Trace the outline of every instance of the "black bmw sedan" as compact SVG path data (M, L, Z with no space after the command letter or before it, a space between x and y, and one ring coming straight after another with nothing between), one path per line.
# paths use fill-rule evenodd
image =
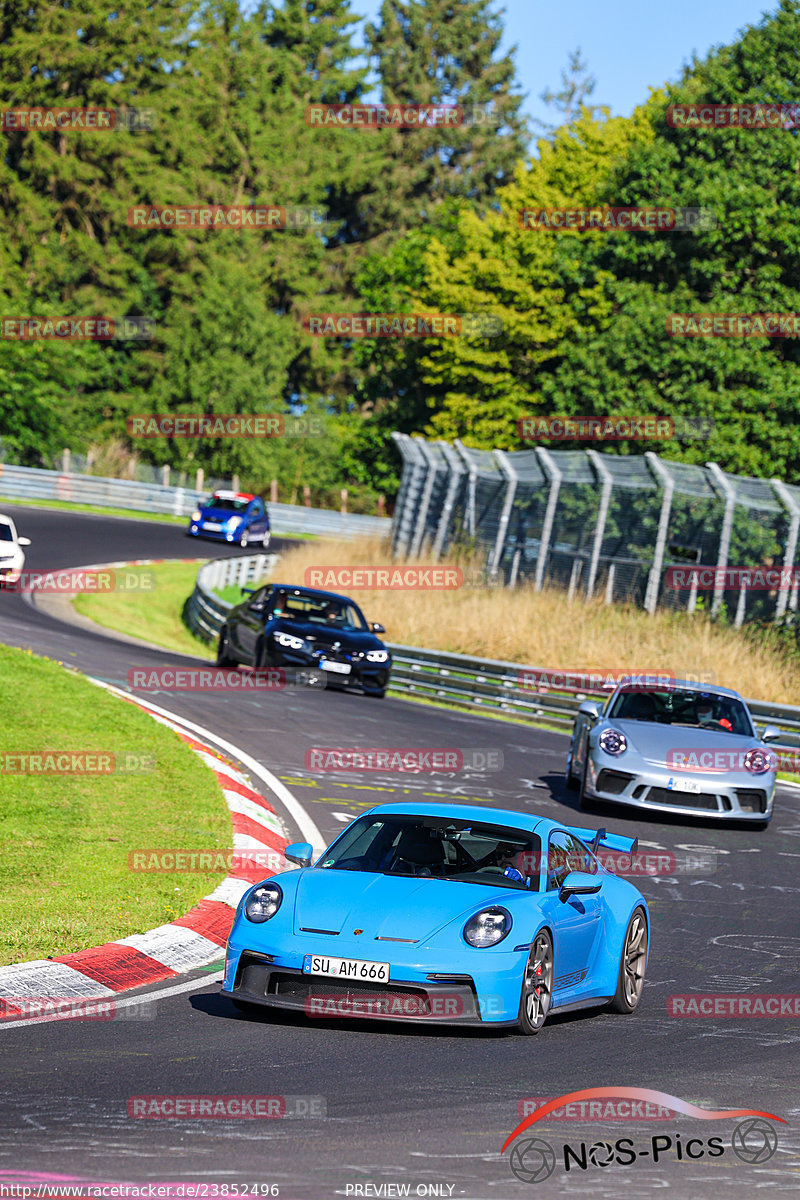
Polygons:
M217 664L221 666L248 665L258 669L277 667L297 670L300 675L309 668L329 686L348 688L359 687L368 695L382 698L388 685L392 662L391 654L376 634L386 632L383 625L367 622L357 605L347 597L329 592L269 583L257 590L241 589L248 597L228 613L219 634Z

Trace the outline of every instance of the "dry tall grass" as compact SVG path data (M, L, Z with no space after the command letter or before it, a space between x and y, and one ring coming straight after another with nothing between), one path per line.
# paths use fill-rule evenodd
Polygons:
M389 641L562 670L607 669L614 668L668 672L680 676L699 677L739 690L748 697L787 703L800 703L800 689L794 670L774 653L758 650L737 631L713 624L703 615L659 613L651 617L639 609L621 605L607 606L601 601L568 600L564 591L552 589L537 593L527 586L512 589L465 586L454 590L390 590L351 592L368 619L384 623ZM302 584L308 566L396 566L384 541L360 540L310 542L283 554L275 577L281 582Z

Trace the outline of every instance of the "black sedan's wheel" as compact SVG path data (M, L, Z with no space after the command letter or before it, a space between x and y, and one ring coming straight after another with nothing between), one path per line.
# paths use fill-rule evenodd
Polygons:
M518 1020L518 1030L527 1035L535 1035L543 1026L551 1006L554 968L554 959L552 942L549 933L542 929L537 935L528 960L523 981Z
M633 913L626 932L620 963L616 993L609 1006L612 1011L625 1014L633 1012L640 1000L644 982L648 940L647 923L644 910L639 906Z
M220 631L217 650L216 665L220 667L234 667L238 665L238 661L231 655L229 638L227 628L223 626Z
M265 670L272 665L269 660L269 656L266 641L261 637L255 646L254 663L254 670Z

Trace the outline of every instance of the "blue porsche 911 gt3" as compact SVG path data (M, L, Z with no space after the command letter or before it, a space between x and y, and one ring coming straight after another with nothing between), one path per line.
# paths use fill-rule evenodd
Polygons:
M357 1016L515 1027L525 1034L537 1034L550 1012L605 1005L619 1013L631 1013L640 1001L649 951L649 912L644 898L630 882L606 871L594 855L598 847L632 854L637 839L563 826L552 820L512 811L436 803L380 805L354 820L312 866L312 847L304 842L287 847L285 858L301 866L249 887L239 903L227 947L223 992L239 1007L282 1007L319 1017Z

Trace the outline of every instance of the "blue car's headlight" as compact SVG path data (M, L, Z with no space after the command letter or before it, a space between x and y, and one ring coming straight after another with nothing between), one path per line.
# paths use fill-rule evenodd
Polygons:
M276 631L273 636L275 641L280 645L287 648L298 650L306 649L310 650L310 647L304 639L281 631Z
M387 651L383 650L373 650L367 652L365 656L367 661L374 663L383 663L388 661L389 655Z
M196 522L200 520L202 515L200 510L194 510L191 515L191 521Z
M283 897L281 888L277 884L269 882L258 886L248 895L244 905L245 916L251 921L257 923L262 923L272 918L277 912L280 907Z
M476 948L484 948L496 945L505 938L511 929L512 923L511 914L505 909L499 906L491 906L472 917L464 927L463 935L468 944Z
M607 753L615 756L623 754L627 749L627 741L624 734L617 730L613 729L605 729L601 734L599 738L599 745L602 750Z

